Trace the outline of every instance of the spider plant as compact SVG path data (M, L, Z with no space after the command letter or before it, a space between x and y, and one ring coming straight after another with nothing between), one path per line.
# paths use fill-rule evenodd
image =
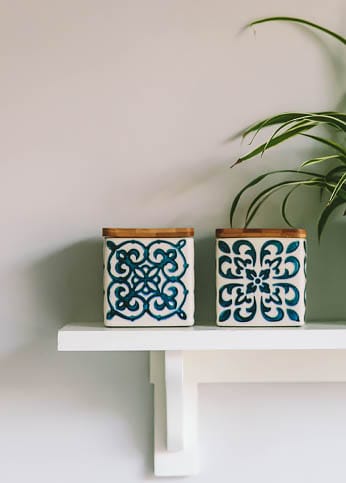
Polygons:
M292 193L302 186L318 188L321 193L328 193L328 200L322 209L318 223L318 237L320 238L329 217L337 207L346 203L346 148L345 144L346 122L346 116L345 112L326 111L324 112L291 112L281 113L250 125L241 133L244 138L250 138L250 145L252 145L258 133L266 128L271 127L274 131L265 142L255 147L251 147L250 151L240 157L232 167L256 157L296 136L303 136L328 149L328 153L303 161L297 169L288 169L271 171L259 176L246 185L236 196L233 201L230 212L230 223L233 227L234 215L243 194L260 183L266 178L279 175L284 176L284 181L277 182L271 186L264 189L254 197L248 208L245 218L245 228L249 225L264 202L273 194L283 189L288 189L281 205L281 213L284 220L288 225L292 226L287 216L287 203ZM271 17L257 20L248 24L245 28L253 27L258 24L275 21L294 22L319 30L335 39L345 46L346 39L340 35L319 25L303 19L292 17ZM328 135L320 135L319 127L328 128ZM327 172L314 172L317 167L325 167ZM341 133L342 141L337 143L335 135Z

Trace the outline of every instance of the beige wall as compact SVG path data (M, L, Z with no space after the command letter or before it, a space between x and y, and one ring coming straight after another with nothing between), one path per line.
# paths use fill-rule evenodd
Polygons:
M239 35L239 30L249 19L272 14L300 15L345 33L346 15L342 0L261 0L59 0L0 0L0 164L1 168L0 339L0 480L5 483L34 482L138 482L151 479L151 390L147 382L145 354L56 354L55 331L65 322L101 319L101 251L100 230L102 226L195 226L197 234L197 318L202 322L214 321L213 228L227 225L229 204L239 187L258 173L275 166L293 166L314 152L310 144L294 144L232 171L227 168L245 146L223 141L251 121L282 110L323 110L337 106L345 83L341 73L341 59L339 46L294 26L267 25ZM267 481L342 482L343 441L341 437L346 389L343 385L323 386L260 386L204 387L201 393L202 408L201 449L205 466L197 481L228 481L231 473L237 482ZM309 317L322 319L345 318L346 308L344 297L346 228L343 220L333 222L320 249L313 238L317 195L307 194L291 205L294 221L310 230ZM280 224L276 199L257 221L258 226ZM303 428L305 439L297 438Z

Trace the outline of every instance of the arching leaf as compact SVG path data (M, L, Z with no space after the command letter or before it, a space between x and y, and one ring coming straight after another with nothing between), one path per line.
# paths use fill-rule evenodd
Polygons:
M320 216L318 223L318 239L320 240L324 229L327 222L333 211L341 205L345 203L346 202L340 199L341 198L336 198L332 203L327 205L323 210Z
M278 174L286 174L288 173L297 175L297 174L301 175L302 174L308 176L313 176L317 177L321 175L320 174L307 171L287 170L275 170L268 173L263 174L259 176L254 179L249 183L242 188L235 197L232 203L230 211L230 226L233 226L233 220L236 209L242 196L246 191L255 186L267 177Z
M335 155L330 155L313 158L309 160L306 161L300 165L299 169L302 168L307 167L314 164L322 163L329 160L334 159L340 159L340 155L338 154L333 154Z
M244 155L239 158L232 166L233 167L240 163L244 161L252 158L262 153L264 148L268 149L277 145L285 141L290 138L291 138L316 126L316 123L308 123L291 129L277 136L268 144L267 142L262 144L256 148Z
M320 112L312 113L304 112L306 113L298 112L291 112L281 113L265 119L252 124L238 134L244 137L254 132L256 132L266 127L268 127L283 123L288 121L292 121L294 120L298 121L303 118L309 114L325 115L329 115L336 114L332 111L324 111Z
M344 186L346 182L346 173L344 173L340 178L335 187L332 193L328 202L328 204L331 204L335 199L338 195Z
M329 139L327 139L314 135L303 133L301 135L312 139L322 143L329 146L333 148L342 154L342 155L346 156L346 150L344 147L337 143Z
M289 186L320 186L324 184L323 179L320 177L309 180L287 181L281 182L274 185L264 190L258 195L254 199L251 203L247 211L245 224L246 228L250 223L261 206L270 196L276 192L284 187Z
M295 186L288 192L283 200L281 208L281 214L286 224L293 228L295 227L289 222L287 215L287 204L290 197L295 190L299 188L299 184L298 186Z
M320 25L307 20L295 17L279 16L269 17L259 19L251 22L245 26L245 28L252 27L259 24L275 21L280 21L298 23L314 28L323 32L333 37L345 45L346 43L346 39L342 36Z

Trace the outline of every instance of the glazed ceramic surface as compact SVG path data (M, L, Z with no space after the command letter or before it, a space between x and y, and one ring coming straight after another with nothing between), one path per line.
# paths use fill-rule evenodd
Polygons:
M298 326L304 324L305 306L305 290L306 240L302 238L246 238L221 238L216 241L217 312L217 325L222 326Z
M162 239L152 238L106 238L104 244L104 321L106 326L116 327L137 326L189 326L194 324L194 243L193 238L166 238Z

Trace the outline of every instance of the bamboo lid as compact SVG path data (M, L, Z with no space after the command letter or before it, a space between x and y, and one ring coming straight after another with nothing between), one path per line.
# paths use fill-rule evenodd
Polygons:
M260 238L306 238L306 230L302 229L250 229L244 229L223 228L219 229L216 229L216 238L243 238L247 237Z
M194 228L103 228L102 233L103 237L110 238L185 238L194 236Z

